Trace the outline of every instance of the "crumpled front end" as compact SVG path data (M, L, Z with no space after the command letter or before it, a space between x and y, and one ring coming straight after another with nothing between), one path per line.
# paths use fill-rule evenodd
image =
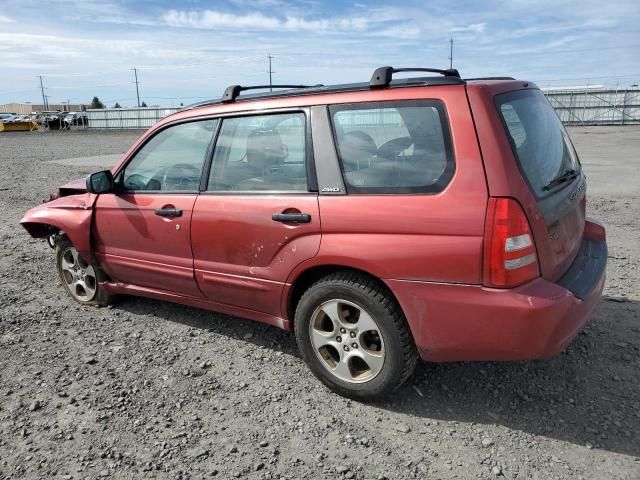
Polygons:
M61 231L65 233L81 255L88 259L90 255L90 238L92 214L96 196L88 192L74 195L63 196L42 204L29 210L22 219L20 223L33 238L46 238Z

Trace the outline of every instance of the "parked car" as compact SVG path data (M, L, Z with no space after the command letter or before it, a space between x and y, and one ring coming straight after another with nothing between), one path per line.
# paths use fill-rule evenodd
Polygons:
M51 129L59 129L61 125L61 116L63 112L57 111L44 111L38 112L35 116L35 120L38 125L47 127Z
M77 126L78 125L86 125L88 124L86 112L68 112L64 118L64 122L70 126L73 125Z
M277 93L241 94L256 87L230 86L221 99L197 104L165 118L142 135L115 167L62 187L54 200L29 210L21 223L33 237L48 237L55 248L57 269L63 286L73 299L84 304L106 304L117 294L151 297L248 318L294 331L302 357L319 380L340 394L361 399L387 394L409 378L419 358L429 361L524 360L550 357L563 350L585 325L600 297L604 285L607 254L605 230L598 222L585 218L586 180L569 136L542 92L531 82L506 78L462 80L456 70L382 68L375 71L369 83L291 88ZM404 70L430 72L431 76L393 80L395 74Z
M0 113L0 122L11 121L11 119L12 119L18 115L14 113L6 113L2 112L4 113Z

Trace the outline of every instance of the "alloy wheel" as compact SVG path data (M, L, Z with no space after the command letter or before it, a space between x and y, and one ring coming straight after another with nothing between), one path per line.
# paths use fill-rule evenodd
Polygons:
M95 271L93 267L85 262L74 247L68 246L63 251L60 257L62 278L65 285L73 296L80 302L90 302L96 295L98 285Z
M350 301L337 299L333 299L323 303L314 311L309 327L309 333L312 346L316 355L326 369L335 376L344 381L351 383L362 383L371 380L377 376L382 369L385 359L384 341L379 327L375 320L364 308Z

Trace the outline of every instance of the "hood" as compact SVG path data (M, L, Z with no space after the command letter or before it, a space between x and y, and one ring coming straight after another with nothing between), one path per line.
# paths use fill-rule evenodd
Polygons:
M81 178L72 181L60 187L59 188L59 195L57 196L63 197L65 196L78 194L87 192L86 182L86 178Z

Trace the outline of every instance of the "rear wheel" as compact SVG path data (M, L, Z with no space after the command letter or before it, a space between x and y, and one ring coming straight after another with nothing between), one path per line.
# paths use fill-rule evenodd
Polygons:
M81 257L76 249L67 237L60 237L56 243L56 263L59 276L65 289L74 300L82 304L105 305L109 303L111 298L98 283L104 279L99 269L89 264L86 260Z
M404 383L414 370L418 356L409 328L399 306L391 294L378 282L364 275L353 272L340 272L323 278L310 287L301 298L296 309L295 322L297 342L304 359L314 374L327 386L341 395L361 399L367 399L381 396L392 391Z

